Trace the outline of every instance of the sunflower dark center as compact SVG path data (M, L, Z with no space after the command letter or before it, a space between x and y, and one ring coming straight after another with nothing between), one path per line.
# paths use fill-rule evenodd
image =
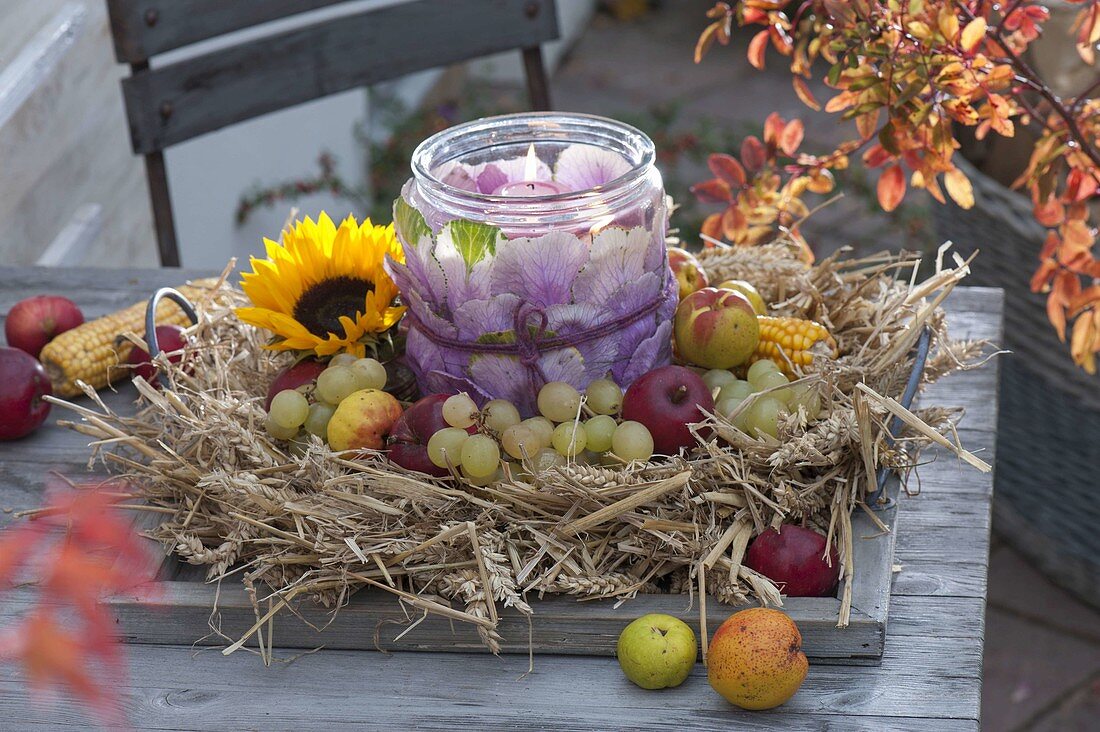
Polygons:
M339 320L342 315L354 319L357 313L364 312L366 294L374 290L374 284L368 280L345 276L341 276L328 279L313 285L300 296L294 308L294 318L316 336L324 338L330 333L343 334L344 330Z

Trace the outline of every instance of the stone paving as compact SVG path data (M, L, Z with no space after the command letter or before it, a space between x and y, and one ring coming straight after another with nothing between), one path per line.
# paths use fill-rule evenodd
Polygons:
M769 53L767 71L758 72L744 61L746 37L735 38L729 48L716 47L700 66L692 62L693 41L704 24L703 13L712 3L705 0L677 0L660 3L660 7L641 19L623 23L599 14L553 78L554 108L618 116L672 103L679 106L674 127L690 130L708 120L722 128L737 131L756 129L771 110L807 123L805 150L819 151L849 134L826 115L813 113L795 98L781 58ZM997 732L1031 730L1047 732L1100 729L1100 614L1050 583L996 536L991 554L983 698L983 728ZM848 243L863 247L896 248L909 241L907 231L921 225L923 202L909 208L906 223L874 211L866 196L850 196L817 214L805 227L806 236L822 252ZM682 164L676 175L688 183L708 177L701 163Z

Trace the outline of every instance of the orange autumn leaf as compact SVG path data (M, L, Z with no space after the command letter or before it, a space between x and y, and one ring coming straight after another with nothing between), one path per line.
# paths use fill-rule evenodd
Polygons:
M944 174L944 182L945 188L948 194L960 208L967 209L973 207L975 201L972 186L970 181L964 173L957 167Z
M880 206L887 212L894 210L904 198L906 187L905 175L900 165L894 165L884 171L879 178L877 186L877 195Z
M960 44L963 50L969 53L973 53L984 38L987 30L987 23L984 17L977 17L970 21L965 27L962 32L960 40Z
M801 120L795 119L787 123L783 129L779 137L779 146L787 156L793 156L802 142L804 137L804 126Z
M1055 227L1059 225L1064 221L1065 215L1065 210L1063 205L1056 196L1051 195L1044 203L1034 205L1033 210L1033 214L1038 222L1045 227Z
M1074 325L1071 338L1071 354L1075 363L1081 367L1090 375L1095 375L1097 371L1096 360L1096 355L1100 350L1100 309L1095 309L1078 317Z
M723 235L722 226L722 214L718 213L707 216L701 226L701 234L707 238L705 246L709 248L714 247L714 240L721 240Z
M806 82L799 75L792 77L792 84L795 92L799 99L808 107L816 111L821 111L821 105L813 94Z
M750 42L747 53L748 60L751 65L760 70L765 69L765 63L764 59L769 37L769 33L766 29L757 33Z

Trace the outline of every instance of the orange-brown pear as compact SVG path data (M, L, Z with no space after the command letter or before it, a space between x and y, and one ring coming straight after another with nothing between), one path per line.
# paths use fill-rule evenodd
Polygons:
M802 640L796 625L782 612L766 608L752 608L734 614L719 627L712 638L707 656L708 679L712 687L729 702L745 709L756 710L769 709L783 704L795 694L805 679L809 663L801 648Z

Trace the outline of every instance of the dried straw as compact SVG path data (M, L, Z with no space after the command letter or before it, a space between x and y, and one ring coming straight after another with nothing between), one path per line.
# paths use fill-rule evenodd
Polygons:
M624 599L651 592L700 592L701 620L710 594L717 602L782 604L780 592L768 579L741 565L750 538L782 522L798 522L828 533L838 541L843 576L853 577L851 513L874 488L872 475L880 465L908 470L919 448L934 441L980 469L989 467L943 435L953 433L952 414L945 409L905 410L896 400L912 367L908 353L921 327L934 333L926 378L937 378L980 358L984 344L950 342L939 304L966 273L966 264L942 269L920 285L909 282L919 262L915 257L885 255L845 261L834 255L811 268L798 261L795 246L781 242L758 247L708 250L701 259L712 279L741 278L755 282L780 314L812 318L830 327L842 354L806 379L819 390L825 407L820 419L808 425L804 412L783 419L778 440L752 438L718 415L695 427L701 443L691 454L662 462L613 466L575 463L541 471L509 463L505 479L484 488L403 470L376 453L335 454L317 439L291 448L266 436L262 394L286 358L262 349L267 335L237 320L231 308L243 302L242 293L224 285L191 330L193 342L180 365L160 364L171 385L161 392L137 379L140 398L136 414L115 414L87 388L93 407L53 400L81 418L68 426L92 438L93 459L132 479L162 522L152 533L185 561L206 566L210 581L240 572L255 604L257 623L225 652L237 650L278 613L305 600L338 609L353 592L370 586L422 611L473 624L492 651L500 651L499 618L504 607L531 616L528 593ZM885 441L885 423L896 414L908 429L895 447ZM845 624L851 597L844 597L839 624Z

